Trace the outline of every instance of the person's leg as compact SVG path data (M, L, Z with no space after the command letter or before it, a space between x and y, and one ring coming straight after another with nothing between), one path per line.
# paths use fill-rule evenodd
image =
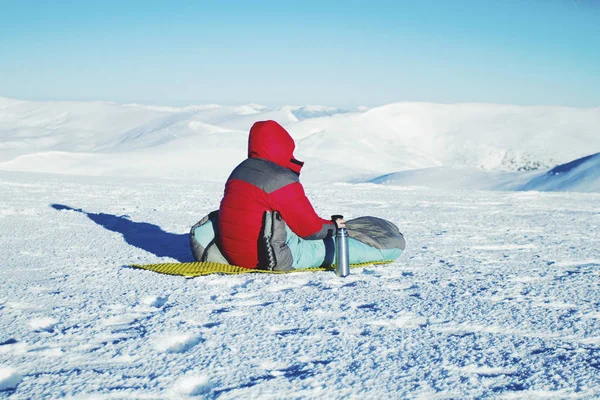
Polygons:
M335 257L334 242L333 238L322 240L305 240L294 233L290 228L286 226L287 237L286 242L292 253L293 262L292 267L296 269L318 268L318 267L331 265L334 261Z
M218 211L213 211L192 227L190 234L190 242L192 254L197 261L201 261L216 262L225 264L229 264L228 260L223 255L217 245L218 237Z
M268 211L265 215L266 224L264 231L268 234L265 238L270 245L270 253L274 253L274 270L282 270L317 268L335 263L335 238L330 238L323 240L308 240L298 237L276 213L273 218ZM348 221L354 228L352 234L357 234L358 238L349 238L349 247L350 263L355 264L382 261L393 261L402 254L404 247L404 241L402 235L395 226L387 221L371 217L363 217Z
M357 264L369 262L386 261L391 261L397 259L402 254L402 250L397 248L389 249L380 249L370 246L350 237L348 241L349 249L350 264Z
M357 263L379 261L389 261L397 259L403 252L405 248L405 241L397 226L391 222L380 218L369 216L365 216L347 220L346 225L349 233L350 263Z
M287 234L286 243L290 249L294 260L292 265L294 269L298 269L315 268L323 266L327 266L335 263L335 239L331 238L323 240L305 240L296 235L291 229L287 228ZM402 254L402 250L396 248L392 249L380 249L370 246L350 237L349 240L349 248L350 264L356 264L369 262L386 261L394 260Z

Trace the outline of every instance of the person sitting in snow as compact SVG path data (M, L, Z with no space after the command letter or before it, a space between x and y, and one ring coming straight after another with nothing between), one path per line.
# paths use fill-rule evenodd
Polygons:
M303 163L294 157L295 143L289 133L275 121L261 121L255 123L250 130L248 144L248 157L235 168L227 180L219 210L212 212L191 228L190 236L191 249L196 260L235 265L246 268L285 271L303 268L325 267L331 265L335 258L334 236L338 227L348 227L350 263L390 261L400 256L405 246L403 237L396 226L390 222L376 217L360 217L346 222L342 219L331 220L319 217L307 197L299 178Z
M319 217L307 197L299 178L303 163L294 157L295 143L289 133L277 122L269 120L255 123L250 130L248 146L248 158L236 167L229 177L225 186L224 196L220 204L218 225L220 233L220 247L224 255L232 264L248 268L256 268L261 263L258 245L265 222L265 212L277 212L293 233L305 240L320 240L331 238L339 226L345 226L343 220L337 220L337 226L332 220Z

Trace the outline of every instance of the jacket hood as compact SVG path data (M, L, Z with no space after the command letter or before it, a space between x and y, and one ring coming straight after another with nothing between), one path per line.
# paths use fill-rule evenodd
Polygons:
M248 146L248 157L265 159L275 163L283 167L288 168L299 174L304 162L296 160L293 155L295 148L295 144L293 139L290 135L281 125L274 121L269 120L267 121L261 121L254 123L250 131Z

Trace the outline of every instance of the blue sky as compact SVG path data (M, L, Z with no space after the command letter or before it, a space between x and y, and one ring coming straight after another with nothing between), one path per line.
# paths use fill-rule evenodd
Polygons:
M372 106L400 101L477 102L588 107L600 107L600 0L529 0L311 1L225 1L85 1L54 1L0 0L0 96L36 100L101 100L178 105L208 103L237 104L255 102L270 105L297 104L323 104L346 107L361 105Z

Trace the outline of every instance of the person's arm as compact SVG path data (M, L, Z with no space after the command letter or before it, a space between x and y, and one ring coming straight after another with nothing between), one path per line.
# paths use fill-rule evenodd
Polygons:
M318 216L307 197L301 184L297 182L288 185L272 193L271 194L272 205L273 209L279 212L292 231L302 238L310 240L323 239L327 237L335 235L336 225L330 220L323 219Z

